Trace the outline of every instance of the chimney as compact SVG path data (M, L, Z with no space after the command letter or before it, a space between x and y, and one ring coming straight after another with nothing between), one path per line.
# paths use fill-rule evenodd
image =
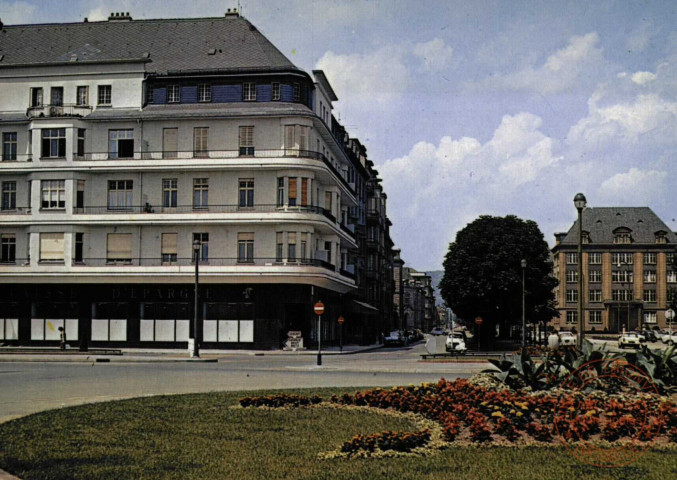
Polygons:
M2 31L4 25L1 20L0 18L0 31Z
M239 16L239 12L238 14L237 8L233 8L231 11L230 7L225 14L225 17L228 18L238 18Z
M108 18L108 21L131 21L132 19L129 12L111 12L111 14Z

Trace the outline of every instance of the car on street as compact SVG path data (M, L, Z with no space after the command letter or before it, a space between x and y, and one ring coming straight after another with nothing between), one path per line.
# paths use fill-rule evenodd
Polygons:
M577 343L577 338L572 332L568 331L560 331L558 335L559 341L559 346L575 346Z
M461 354L465 354L467 350L464 333L460 332L451 332L447 337L446 343L445 347L447 352L452 353Z
M640 343L646 343L647 339L646 335L641 331L638 331L636 330L628 333L633 333L637 335L639 339Z
M673 331L664 337L665 339L665 343L669 345L676 345L677 343L677 331Z
M645 336L646 340L647 341L651 342L655 342L658 340L655 332L651 330L645 329L647 330L642 330L641 333Z
M657 335L662 342L667 344L672 332L671 330L666 329L657 333Z
M640 336L635 332L627 332L619 336L618 343L618 347L622 349L628 347L635 348L639 348L641 344Z
M430 332L431 335L444 335L444 329L441 327L434 327Z
M403 346L407 344L407 339L403 332L397 330L395 331L391 331L389 335L384 338L384 346Z

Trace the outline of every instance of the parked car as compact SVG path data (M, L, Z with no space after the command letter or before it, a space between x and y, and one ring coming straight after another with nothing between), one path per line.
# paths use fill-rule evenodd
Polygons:
M662 342L667 344L670 337L672 333L671 331L666 329L659 332L658 336Z
M667 343L669 345L673 345L677 344L677 331L672 331L667 337L667 341L664 343Z
M641 343L639 335L635 332L626 332L619 337L618 342L618 346L622 349L626 347L639 348Z
M384 338L384 346L402 346L406 345L407 340L402 331L391 331L389 335Z
M577 338L572 332L568 331L560 331L558 335L559 339L559 346L575 346L577 343Z
M641 332L645 337L647 341L652 342L656 342L658 339L655 332L651 330L645 329L647 330L642 330Z
M628 333L633 333L637 335L639 339L640 343L646 343L647 339L643 332L639 331L633 331Z
M446 351L452 353L462 354L466 353L467 349L463 333L459 332L453 332L448 335L446 342Z
M444 329L441 327L434 327L430 332L431 335L443 335L444 333Z

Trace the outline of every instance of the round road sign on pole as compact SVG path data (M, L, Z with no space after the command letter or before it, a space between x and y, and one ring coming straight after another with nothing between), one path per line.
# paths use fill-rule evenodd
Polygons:
M314 306L314 311L316 315L322 315L324 312L325 308L324 304L320 301L318 301Z
M339 316L337 320L338 324L341 325L343 324L345 320L343 316Z
M479 316L475 318L475 322L477 325L481 325L483 323L483 319Z
M670 309L669 308L666 312L666 318L671 321L675 317L675 313L674 310Z

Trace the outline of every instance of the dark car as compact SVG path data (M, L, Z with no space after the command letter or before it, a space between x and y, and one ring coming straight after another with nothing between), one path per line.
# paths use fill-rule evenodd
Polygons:
M658 341L658 338L655 333L651 330L646 329L639 332L645 336L646 341L654 342Z

